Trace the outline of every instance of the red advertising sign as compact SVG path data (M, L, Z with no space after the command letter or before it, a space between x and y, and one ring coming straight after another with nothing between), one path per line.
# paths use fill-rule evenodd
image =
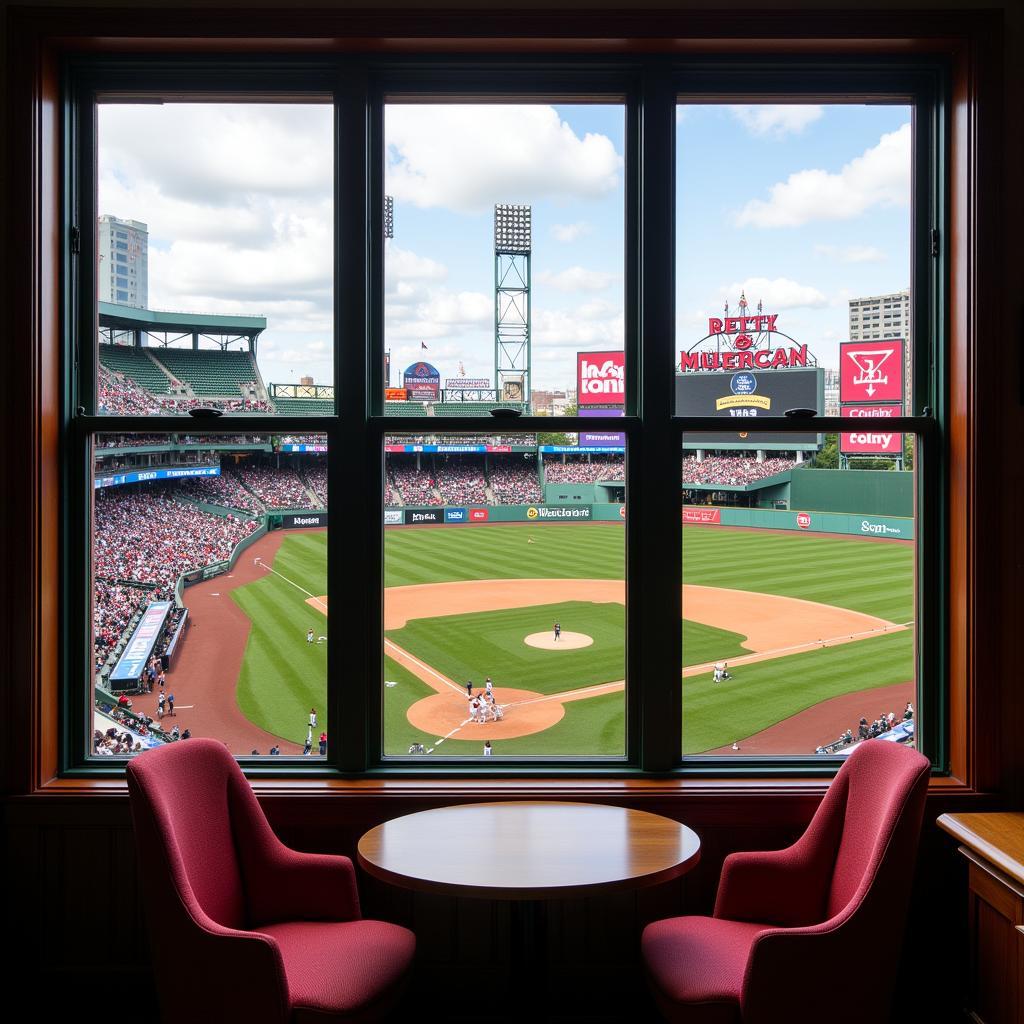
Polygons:
M811 524L811 517L810 513L804 512L798 512L796 518L796 522L800 529L808 529Z
M684 506L682 510L682 522L688 524L721 525L721 509L716 507Z
M577 352L577 386L578 406L620 406L624 405L625 355L622 351Z
M901 416L903 412L903 406L901 402L886 405L870 406L844 406L841 410L842 417L860 420L857 432L840 434L840 452L847 455L870 454L902 454L904 435L887 430L884 419Z
M620 518L625 519L626 517L626 509L625 505L620 505L619 512Z
M840 403L874 403L897 402L902 400L904 387L904 341L900 339L891 339L883 341L859 342L845 342L840 344Z
M469 511L469 520L478 522L487 521L489 517L489 511L485 508L471 508Z

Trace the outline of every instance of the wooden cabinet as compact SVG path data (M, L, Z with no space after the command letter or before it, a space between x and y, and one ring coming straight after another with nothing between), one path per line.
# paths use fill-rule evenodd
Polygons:
M970 1019L987 1024L1024 1024L1024 813L943 814L938 820L938 825L960 841L959 852L968 860L968 937L970 958L966 1010Z

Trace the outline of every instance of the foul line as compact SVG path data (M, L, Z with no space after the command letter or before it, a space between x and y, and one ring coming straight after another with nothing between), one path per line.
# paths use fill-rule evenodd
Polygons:
M385 636L384 641L385 649L389 646L401 656L408 659L420 668L433 676L443 683L457 692L464 697L466 696L465 688L459 686L436 670L389 639Z
M277 575L291 585L305 594L314 602L321 607L324 612L327 612L327 606L320 597L313 594L276 570L270 566L261 561L259 563L261 567Z

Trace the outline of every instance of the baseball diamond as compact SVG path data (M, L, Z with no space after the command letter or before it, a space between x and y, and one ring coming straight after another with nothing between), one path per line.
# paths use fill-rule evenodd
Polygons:
M382 690L385 754L405 755L414 744L444 755L477 755L485 738L502 754L622 756L625 732L625 627L622 523L547 523L535 525L426 526L385 531L385 680ZM735 743L749 754L812 750L850 719L913 699L912 545L901 542L753 530L683 526L683 738L685 753L725 752ZM283 753L300 753L307 729L294 709L326 706L327 643L306 643L307 632L325 636L327 530L275 531L255 541L229 575L198 583L184 591L194 628L168 679L191 680L192 722L236 747L276 744ZM502 720L471 721L466 692L467 679L480 691L490 674ZM536 632L549 637L555 621L566 631L588 635L594 642L578 649L536 648L524 641ZM726 661L733 679L715 684L713 668Z

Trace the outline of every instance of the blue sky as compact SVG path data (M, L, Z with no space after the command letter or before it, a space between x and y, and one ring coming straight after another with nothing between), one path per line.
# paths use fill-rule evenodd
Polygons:
M533 387L572 387L576 350L621 348L623 340L623 109L608 105L548 106L390 106L386 112L386 190L395 196L395 237L386 248L386 341L395 371L424 355L446 376L493 376L493 204L528 203L533 207ZM779 312L778 327L811 347L825 366L837 365L837 343L846 336L848 297L899 290L909 284L909 108L893 106L690 106L681 109L677 125L677 350L698 340L727 297L734 308L744 285L752 307L763 298L767 312ZM105 105L100 114L100 211L150 224L150 304L156 308L265 314L270 324L261 342L260 366L266 382L291 382L308 373L321 383L330 380L332 336L331 111L325 106L167 104L162 106Z

